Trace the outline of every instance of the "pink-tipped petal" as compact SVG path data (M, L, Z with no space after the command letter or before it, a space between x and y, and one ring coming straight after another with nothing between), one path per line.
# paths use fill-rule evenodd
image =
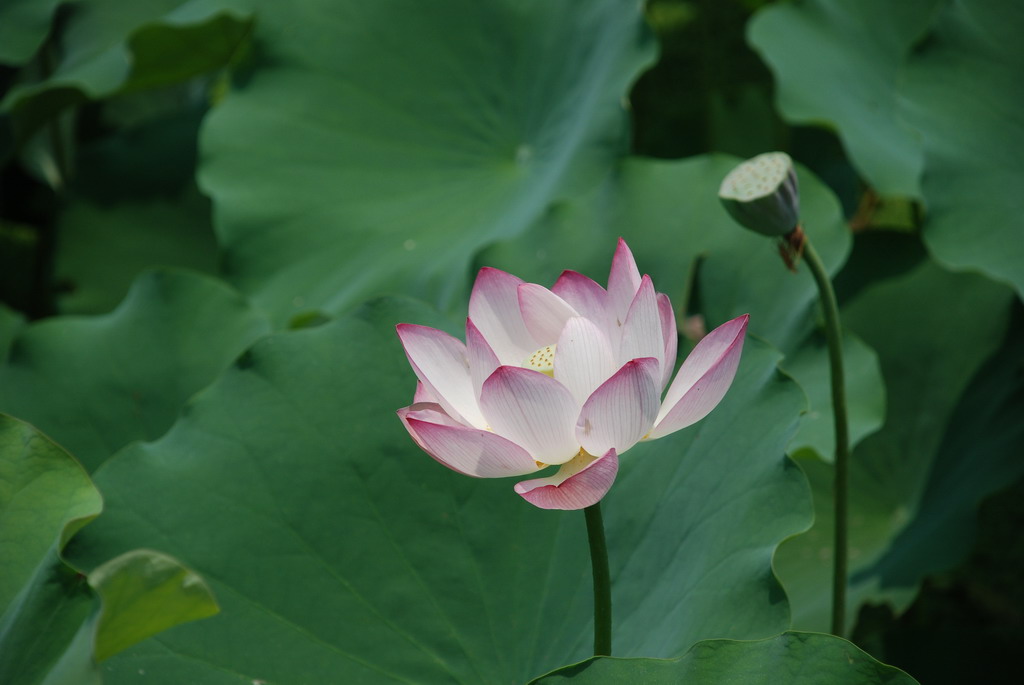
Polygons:
M460 473L474 477L487 478L523 475L536 472L539 468L528 452L508 440L487 431L470 428L444 420L443 415L424 409L417 410L415 406L398 411L399 417L414 440L426 453L440 463Z
M540 285L525 282L517 288L522 318L537 347L551 345L557 341L567 320L580 315L570 305L557 295Z
M519 364L537 348L522 319L519 305L518 286L524 282L515 276L494 268L486 267L479 272L473 287L469 304L469 315L502 364Z
M564 300L578 312L583 317L587 318L601 328L610 339L611 332L616 328L614 316L609 307L608 293L597 282L577 272L568 270L563 272L552 287L552 291Z
M538 371L510 366L500 366L484 383L481 395L481 407L490 427L496 433L523 447L538 461L548 464L561 464L571 459L580 449L573 433L579 407L569 391L556 380Z
M662 365L662 380L658 390L663 390L671 378L677 356L678 334L673 308L667 295L659 293L657 297L659 312L661 320L662 333L664 338L664 355Z
M633 256L626 242L620 237L613 259L608 281L609 306L614 316L620 324L624 323L627 313L641 283L641 277Z
M700 341L684 362L667 393L656 423L649 437L655 439L684 428L705 417L722 399L733 381L739 363L749 315L744 315L719 326Z
M467 318L466 327L466 342L470 374L476 399L479 400L483 383L500 364L497 357L482 334L471 319Z
M421 381L417 381L416 389L414 395L414 404L423 403L437 403L437 398L432 395L429 390L425 387Z
M418 446L426 452L425 446L416 433L409 428L408 419L410 418L448 426L465 428L464 424L450 417L441 406L435 403L424 402L414 404L396 411L396 413L411 436Z
M658 361L652 358L643 358L628 362L593 393L583 406L576 427L576 436L583 449L592 454L602 454L610 449L620 454L639 442L651 429L658 414L660 393L657 384L659 369Z
M662 376L661 365L664 354L664 336L662 330L662 318L653 284L649 276L644 276L624 322L622 337L617 356L617 363L620 365L632 359L649 357L659 360L655 378L660 382Z
M594 391L615 372L614 358L610 344L604 331L596 324L590 320L582 317L575 317L568 320L557 343L557 351L554 361L554 377L570 391L580 407Z
M618 460L616 452L612 450L597 458L583 451L571 461L563 465L554 476L526 481L516 484L515 491L532 504L540 508L570 510L582 509L597 503L608 491L616 478L618 467Z
M474 392L469 370L469 362L465 345L445 332L424 326L400 323L396 328L414 372L427 390L448 413L457 418L461 417L465 422L481 429L486 425Z

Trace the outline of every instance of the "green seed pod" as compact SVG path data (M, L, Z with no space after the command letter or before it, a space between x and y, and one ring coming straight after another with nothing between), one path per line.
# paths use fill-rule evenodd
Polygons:
M735 220L746 228L770 237L780 237L790 234L799 224L799 192L797 179L791 158L784 152L769 152L757 156L740 164L725 177L719 189L719 197L724 207Z

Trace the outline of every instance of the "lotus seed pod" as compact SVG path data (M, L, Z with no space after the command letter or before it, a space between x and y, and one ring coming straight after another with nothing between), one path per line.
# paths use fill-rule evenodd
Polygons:
M784 152L769 152L757 156L740 164L725 177L719 189L719 198L730 215L743 226L758 233L772 237L780 237L791 233L799 224L799 192L797 179L791 158Z

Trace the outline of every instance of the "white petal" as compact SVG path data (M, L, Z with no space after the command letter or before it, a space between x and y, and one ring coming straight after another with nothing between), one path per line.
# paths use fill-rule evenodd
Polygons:
M479 400L483 383L500 364L497 357L482 334L470 318L467 318L466 327L467 354L468 354L470 374L476 399Z
M512 366L500 366L484 383L481 395L481 407L490 427L498 434L525 448L538 461L548 464L561 464L572 458L579 450L574 431L579 407L569 391L556 380L540 372Z
M479 272L473 287L469 304L469 315L502 364L521 364L524 359L537 348L522 319L517 290L522 280L512 275L494 268L486 267Z
M608 294L605 289L591 279L577 272L568 270L563 272L553 286L552 291L564 300L582 316L590 320L603 330L610 342L612 338L612 332L619 328L615 323L615 317L610 308ZM618 339L618 332L614 337Z
M450 415L478 428L482 428L486 425L475 395L470 377L468 357L464 343L446 333L429 327L409 324L399 324L396 329L415 373L426 389Z
M663 337L664 341L664 355L662 363L662 378L659 391L663 390L670 380L676 362L678 342L678 331L672 305L667 295L659 293L657 297Z
M744 315L719 326L700 341L684 362L667 393L654 428L649 437L655 439L684 428L703 418L721 401L731 384L739 364L746 329L749 316Z
M537 347L551 345L557 341L567 320L580 315L573 308L557 295L540 285L525 282L517 288L522 318Z
M641 358L627 363L591 395L582 408L576 430L577 439L586 451L592 454L602 454L612 448L620 455L641 440L651 429L658 414L659 402L659 393L656 383L659 362L652 358Z
M658 360L658 369L655 377L660 384L662 364L665 348L661 319L657 297L650 276L644 276L624 322L622 338L616 361L620 365L632 359L650 357Z
M610 344L604 332L591 320L581 317L575 317L568 320L558 340L554 362L554 377L568 389L581 407L594 390L610 377L616 369Z

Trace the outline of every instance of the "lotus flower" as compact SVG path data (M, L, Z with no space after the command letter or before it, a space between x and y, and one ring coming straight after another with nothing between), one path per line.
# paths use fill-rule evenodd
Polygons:
M597 503L610 488L618 471L618 456L640 441L661 438L701 420L718 404L732 383L740 358L748 316L741 316L716 328L699 342L669 385L676 359L677 330L669 297L655 292L650 276L641 276L628 246L621 238L612 263L607 290L578 272L565 271L550 290L491 267L480 270L470 298L465 343L444 332L424 326L399 323L397 331L418 381L413 404L396 412L415 442L436 461L464 475L486 478L527 475L555 465L561 466L555 474L518 483L514 490L535 506L548 509L581 509Z

